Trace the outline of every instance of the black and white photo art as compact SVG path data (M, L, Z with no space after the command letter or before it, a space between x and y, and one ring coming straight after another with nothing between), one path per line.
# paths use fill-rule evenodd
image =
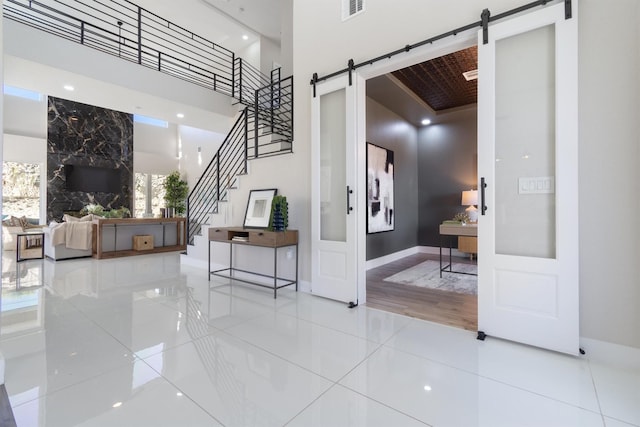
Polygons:
M367 233L374 233L394 230L395 217L394 206L394 156L393 151L368 143L367 146Z

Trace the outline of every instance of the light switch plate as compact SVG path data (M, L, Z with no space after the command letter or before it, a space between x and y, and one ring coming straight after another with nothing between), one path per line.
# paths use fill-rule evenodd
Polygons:
M518 181L518 194L553 194L555 191L555 186L554 177L521 177Z

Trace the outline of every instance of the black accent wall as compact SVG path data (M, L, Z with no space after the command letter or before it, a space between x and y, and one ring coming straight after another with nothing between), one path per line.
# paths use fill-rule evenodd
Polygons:
M448 114L440 123L423 127L418 130L418 186L419 214L418 245L423 246L440 247L439 226L443 220L452 219L456 213L464 212L467 207L461 205L461 194L463 190L477 189L477 109L471 109Z
M132 209L134 192L133 183L133 115L116 111L53 97L48 97L47 168L47 222L55 220L59 221L66 211L78 211L89 203L98 203L107 208L119 208L123 206ZM120 187L116 193L71 191L66 189L64 164L90 166L120 170Z
M417 132L415 127L371 98L367 98L367 141L390 150L394 151L394 230L379 233L367 234L366 245L366 259L372 259L413 247L417 245L418 211L417 152ZM366 200L363 200L364 211L366 216Z

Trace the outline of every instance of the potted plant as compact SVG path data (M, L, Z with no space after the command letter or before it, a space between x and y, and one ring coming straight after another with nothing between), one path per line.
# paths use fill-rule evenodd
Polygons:
M186 181L182 180L178 171L174 171L166 177L163 185L165 192L164 198L167 210L173 212L177 215L183 215L186 210L186 199L188 195L188 185ZM174 216L170 214L169 216Z
M285 231L288 226L288 203L286 197L282 195L276 195L273 197L272 204L269 225L269 231Z

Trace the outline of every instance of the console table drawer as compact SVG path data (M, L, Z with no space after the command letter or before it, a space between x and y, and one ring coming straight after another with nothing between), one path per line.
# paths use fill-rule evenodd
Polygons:
M223 229L211 228L207 231L209 231L209 240L222 241L227 241L231 238L229 236L230 232L226 229Z
M263 231L253 231L249 233L249 243L260 246L277 247L296 244L297 242L297 231L285 231L281 232Z

